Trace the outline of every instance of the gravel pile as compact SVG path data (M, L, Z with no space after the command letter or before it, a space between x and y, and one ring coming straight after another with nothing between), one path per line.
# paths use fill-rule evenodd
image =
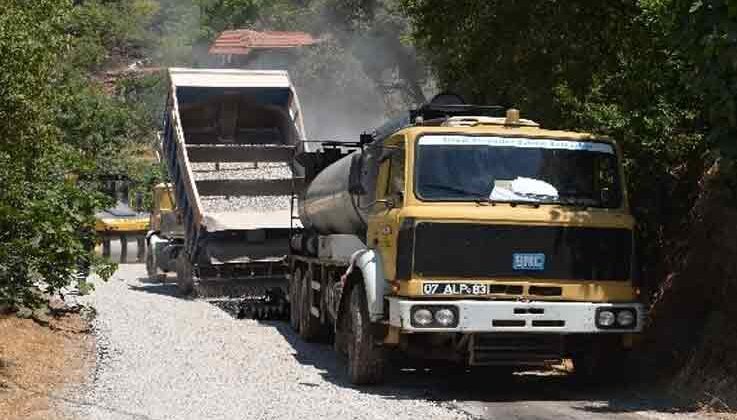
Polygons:
M289 165L285 162L258 162L256 163L220 163L218 171L215 163L192 163L191 165L195 181L204 180L229 180L234 179L245 180L266 179L270 180L275 179L290 179L292 176L292 171Z
M261 323L250 320L237 320L207 302L177 298L175 285L140 283L146 272L142 265L122 265L112 280L106 283L97 282L95 293L83 300L97 309L97 317L94 323L99 353L97 366L88 389L77 392L65 405L70 418L83 420L102 419L202 419L320 419L324 420L365 419L462 419L464 414L448 406L428 401L421 390L408 391L386 387L355 388L350 386L329 345L304 343L293 335L285 323Z
M218 168L215 163L192 163L193 174L196 181L205 180L267 180L290 179L292 175L291 167L285 162L259 162L257 163L221 163ZM210 213L237 212L267 213L271 211L290 210L290 196L200 196L204 212Z
M236 212L263 213L274 211L290 209L290 196L233 196L229 197L211 196L201 196L200 200L205 212L210 213Z

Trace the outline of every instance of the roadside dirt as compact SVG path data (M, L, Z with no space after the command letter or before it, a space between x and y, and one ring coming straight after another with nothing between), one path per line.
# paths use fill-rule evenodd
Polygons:
M0 418L7 420L69 420L56 407L56 401L64 397L66 390L85 381L87 374L94 364L94 337L88 333L90 324L78 314L66 314L48 319L48 326L44 326L31 319L20 319L13 315L0 316Z

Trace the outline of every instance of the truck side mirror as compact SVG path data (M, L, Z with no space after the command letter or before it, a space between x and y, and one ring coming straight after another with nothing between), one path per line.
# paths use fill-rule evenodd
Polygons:
M348 189L351 194L360 195L365 195L366 193L362 183L362 161L360 153L355 153L351 155L351 160L348 184Z

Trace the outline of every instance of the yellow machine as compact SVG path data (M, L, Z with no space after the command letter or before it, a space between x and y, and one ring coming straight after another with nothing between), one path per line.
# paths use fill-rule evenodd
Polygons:
M153 206L150 218L150 229L154 231L161 231L162 223L165 225L169 222L168 218L172 217L176 218L175 209L175 205L172 187L170 184L162 183L153 187Z
M149 228L149 214L138 209L131 208L128 202L128 180L109 180L108 185L108 192L117 198L116 206L102 211L96 214L95 230L102 243L102 255L109 258L111 254L111 241L116 239L120 241L120 262L125 263L128 259L128 243L131 239L137 242L137 260L142 261L145 250L145 236Z
M571 358L578 374L589 375L614 371L642 327L646 315L634 282L633 237L634 221L628 207L620 152L612 140L587 134L543 129L514 110L499 118L498 108L431 104L411 113L404 121L390 123L349 151L344 145L326 144L316 150L308 150L296 159L304 165L308 186L299 199L299 216L304 227L293 235L290 278L291 325L306 339L312 339L333 328L337 349L347 354L349 375L355 384L380 382L386 351L401 351L413 357L469 366L514 365L543 365Z

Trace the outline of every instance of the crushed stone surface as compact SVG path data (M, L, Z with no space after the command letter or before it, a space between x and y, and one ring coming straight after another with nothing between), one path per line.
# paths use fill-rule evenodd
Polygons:
M232 196L228 197L214 196L203 197L203 196L199 199L206 213L223 213L227 212L252 213L267 213L280 210L288 210L291 208L290 204L291 196Z
M242 179L246 180L263 179L273 180L274 179L288 179L292 177L292 171L290 166L285 162L257 162L255 163L220 163L218 168L217 164L213 163L190 163L195 181L204 180L221 180Z
M67 408L71 419L306 419L448 419L465 418L466 414L423 397L421 390L411 397L384 387L354 388L348 383L343 367L328 344L306 344L292 333L285 322L260 323L252 320L237 320L208 302L177 297L175 284L149 283L145 278L144 265L123 265L109 282L97 281L95 293L80 300L96 309L97 315L93 323L97 344L97 365L91 376L87 389L78 392Z
M194 177L196 181L205 180L268 180L291 179L293 175L291 167L285 162L257 162L255 163L220 163L218 167L213 163L191 163ZM281 196L201 196L200 201L205 212L210 213L240 212L257 213L265 213L273 211L290 209L291 196L285 195Z

